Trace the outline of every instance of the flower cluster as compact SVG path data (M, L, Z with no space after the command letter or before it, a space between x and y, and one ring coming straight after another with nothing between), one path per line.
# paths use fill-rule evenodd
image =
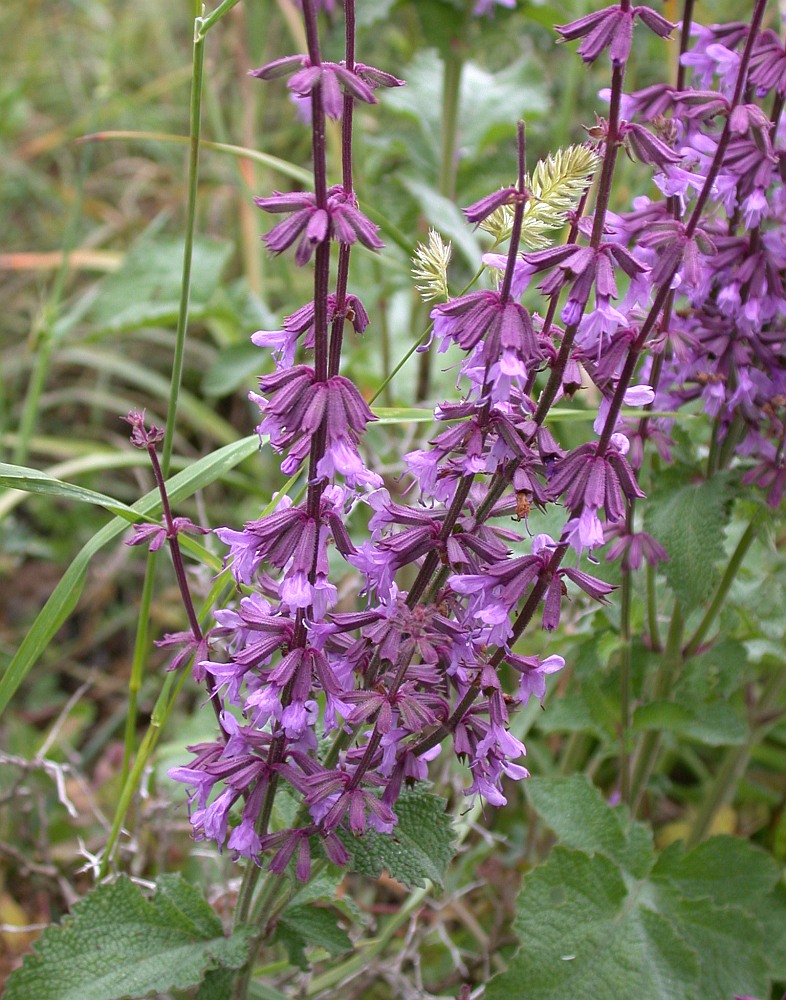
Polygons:
M461 398L438 406L439 434L404 457L411 487L406 504L364 459L363 434L375 415L352 382L339 373L341 332L346 322L365 332L370 315L347 285L352 247L382 248L377 230L358 205L351 179L351 129L344 130L343 182L327 186L324 116L347 118L353 102L375 103L374 88L402 85L395 76L354 63L354 2L346 0L346 57L340 64L321 61L315 3L303 0L309 53L275 61L253 74L266 81L287 74L292 94L307 99L314 128L315 190L255 199L262 210L287 216L264 237L274 254L294 246L296 265L314 264L314 300L287 317L280 331L260 331L251 339L274 354L276 370L258 381L259 434L283 455L282 472L306 471L306 495L300 504L281 496L271 512L236 529L217 529L243 596L238 606L219 611L195 665L222 698L222 739L191 748L195 759L170 774L189 787L194 833L258 863L269 852L274 872L293 861L298 878L308 877L312 850L320 849L337 864L347 860L343 837L395 830L395 802L406 784L426 779L429 761L450 746L470 775L464 794L504 805L506 779L523 779L525 746L510 731L510 714L533 696L544 699L547 677L565 665L557 653L527 657L515 645L536 614L547 633L557 629L573 587L603 604L615 588L565 558L606 545L627 571L668 557L656 540L634 528L634 505L644 494L635 478L646 439L668 456L670 424L646 413L632 425L622 405L672 410L698 400L715 421L718 446L729 439L749 464L747 475L778 503L786 486L783 453L786 424L784 187L778 129L785 88L783 47L770 31L701 27L682 62L699 75L699 91L678 85L625 94L624 73L636 22L665 39L674 27L653 9L623 1L556 30L589 63L607 48L614 68L608 116L589 131L598 151L587 160L599 172L594 213L586 214L590 176L582 176L579 203L565 215L571 225L565 244L524 254L518 248L529 201L522 126L517 179L466 209L468 223L479 225L501 208L507 212L509 251L486 259L493 281L433 307L433 339L439 351L459 351ZM568 450L545 425L551 404L591 383L599 402L593 437ZM616 157L623 146L652 173L662 199L636 198L631 211L614 214L609 207ZM446 294L449 253L436 240L416 258L428 298ZM301 805L290 830L268 830L274 795L286 783ZM516 530L532 511L550 506L566 515L558 538ZM353 575L363 603L353 612L338 611L336 580ZM526 308L521 299L536 276L545 304L540 312ZM774 112L767 117L750 96L773 94ZM336 285L329 288L331 243L339 245ZM145 527L136 538L158 544L160 535ZM318 737L335 738L326 756ZM485 15L494 5L484 1L473 12Z

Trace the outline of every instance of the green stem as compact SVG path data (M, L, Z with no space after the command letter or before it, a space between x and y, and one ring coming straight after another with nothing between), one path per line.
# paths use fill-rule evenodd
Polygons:
M621 623L620 628L622 640L620 670L620 692L621 704L620 727L620 790L622 801L630 806L630 758L629 747L631 731L631 663L632 659L631 638L631 598L632 582L630 569L623 567L621 585Z
M168 475L171 459L179 393L181 383L187 330L196 212L202 89L204 56L204 35L195 30L190 108L190 144L185 241L175 348L172 365L164 440L162 446L161 469L164 479ZM142 686L149 647L149 625L154 589L155 568L157 553L148 552L135 641L131 677L129 681L128 712L125 728L123 766L123 793L117 808L104 863L108 861L141 772L136 765L130 769L138 720L138 693ZM144 756L141 746L137 765ZM202 8L196 2L196 14ZM196 27L200 20L197 16Z
M672 613L672 617L662 663L656 675L652 696L654 700L666 698L682 664L682 654L681 650L684 627L684 622L681 604L676 600ZM630 794L631 814L635 816L638 810L661 747L662 735L659 731L652 730L645 733L640 743L633 765Z
M164 477L168 477L176 420L178 397L181 385L188 320L198 185L202 90L204 63L204 39L207 28L203 23L200 33L197 29L202 18L196 17L192 64L192 80L190 104L190 121L187 201L184 250L174 356L173 357L164 441L162 447L161 465ZM208 20L212 24L216 21L222 8L230 9L233 3L225 2ZM198 0L195 4L197 16L201 7Z
M697 628L683 650L683 655L686 659L695 655L721 609L743 560L756 536L756 530L753 520L746 528L735 549L727 566L714 597Z
M567 776L580 772L588 757L594 741L593 737L586 733L576 731L569 736L560 763L560 770L562 774Z
M650 647L654 652L662 652L662 647L658 618L656 581L657 571L655 566L648 563L646 569L647 603L647 607Z
M149 646L149 614L140 613L138 617L131 672L128 688L128 705L125 723L124 738L124 746L120 785L125 788L129 775L131 762L136 742L136 732L138 716L138 697L143 683L144 669ZM143 609L149 609L152 601L158 552L148 552L140 603Z
M739 783L745 772L753 750L768 728L783 720L779 714L772 715L772 709L777 707L786 688L786 671L781 670L770 677L756 705L755 714L768 720L752 726L745 745L728 748L693 823L686 845L689 850L702 841L708 834L720 809L733 800Z
M456 172L456 145L460 104L460 90L464 59L462 52L462 45L459 34L447 48L443 66L442 97L442 123L440 159L438 181L438 192L451 201L455 200ZM416 392L416 403L429 397L431 376L432 350L421 353Z
M148 729L141 743L132 767L120 793L112 825L102 859L99 880L105 877L130 804L149 760L157 744L164 726L174 708L181 690L189 674L188 668L184 668L179 675L171 674L167 676L154 709Z

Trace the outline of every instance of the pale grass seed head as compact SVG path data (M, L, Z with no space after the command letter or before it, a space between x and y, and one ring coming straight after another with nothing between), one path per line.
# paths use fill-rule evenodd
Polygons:
M450 242L444 243L439 233L433 229L429 229L427 244L418 243L413 257L412 276L424 302L436 300L449 300L447 277L447 269L451 258L452 246Z

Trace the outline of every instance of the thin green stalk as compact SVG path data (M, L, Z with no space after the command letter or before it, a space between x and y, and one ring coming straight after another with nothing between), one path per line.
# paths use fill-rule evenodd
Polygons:
M50 298L45 310L42 328L37 334L35 346L35 365L27 387L16 440L12 454L12 463L20 465L26 464L40 409L40 400L47 380L56 343L54 327L70 266L70 252L78 240L80 221L82 217L84 180L92 159L92 150L80 158L76 181L76 195L73 201L64 242L62 259L55 278Z
M647 599L647 608L650 648L655 652L662 652L662 647L658 617L656 580L657 572L656 567L647 562L646 573Z
M756 536L756 528L752 520L746 528L735 549L727 566L714 597L697 628L683 650L683 656L687 659L696 653L721 609L731 586L746 554Z
M196 0L196 15L192 65L192 80L190 104L188 183L184 251L175 345L172 367L164 440L162 447L161 465L164 477L168 477L176 420L178 396L181 384L187 331L197 202L202 92L204 65L204 39L207 28L198 15L202 5ZM235 4L231 0L227 0L207 20L212 24Z
M189 674L189 670L185 667L178 675L172 673L167 676L153 711L148 729L139 747L133 764L119 797L113 821L104 851L99 876L99 881L106 876L127 811L150 758L157 744L164 726L174 708L181 690Z
M256 902L250 924L259 927L259 931L252 942L248 959L236 978L232 994L232 1000L246 1000L251 979L253 975L255 958L267 932L268 917L277 893L286 878L285 874L278 875L268 872L266 882ZM251 901L249 896L245 901Z
M621 704L620 727L620 790L622 801L630 806L630 758L629 747L631 732L631 662L632 658L631 641L631 598L632 582L630 569L623 566L621 585L621 621L620 630L622 639L620 669L620 690Z
M447 48L443 65L442 98L442 125L440 162L437 188L439 193L451 201L455 201L456 167L456 148L460 102L460 91L464 60L460 39L462 35L458 34ZM419 402L429 397L431 377L432 351L421 353L415 400Z
M204 52L204 36L195 31L190 109L190 145L185 242L175 348L172 365L164 442L162 446L161 469L165 479L168 474L170 465L176 420L178 396L181 382L188 318L198 182L198 168ZM105 863L109 857L136 784L129 788L129 778L142 776L136 767L131 772L130 763L135 748L138 719L138 693L142 686L149 649L149 625L154 589L157 552L148 551L138 619L128 697L128 714L125 727L122 774L124 794L128 789L128 802L123 806L118 802L112 833L112 843L107 848ZM200 7L196 4L198 15Z
M594 737L584 732L575 731L568 737L560 763L560 770L563 775L569 775L577 773L582 770L594 741Z
M676 600L672 612L672 617L662 663L656 675L651 698L658 700L667 696L680 669L682 662L682 641L684 629L684 620L680 603ZM660 731L647 731L643 736L633 763L630 794L631 814L636 815L660 750L662 739Z
M124 733L124 745L120 787L125 787L128 780L132 758L136 744L136 731L138 716L138 698L143 682L144 670L149 648L149 614L140 613L138 617L131 671L128 687L128 703ZM142 609L149 609L152 603L158 552L148 552L140 603Z
M745 744L727 749L694 821L686 843L688 850L700 843L708 834L720 809L733 800L739 783L744 775L753 750L769 728L781 721L781 715L771 713L779 704L786 689L786 670L781 670L770 677L755 707L755 714L766 721L752 725L748 739Z

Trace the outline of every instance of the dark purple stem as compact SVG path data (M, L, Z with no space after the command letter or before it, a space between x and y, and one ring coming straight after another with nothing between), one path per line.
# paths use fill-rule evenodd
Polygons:
M163 513L167 531L167 539L179 589L194 640L198 644L203 642L204 638L193 603L184 564L166 488L166 484L156 450L155 445L151 443L146 447L150 459L154 477L161 497ZM221 722L222 704L218 693L215 678L207 672L206 680L210 698L222 734L227 738L227 734Z
M695 203L685 230L685 236L688 240L694 235L710 196L715 181L720 171L731 136L731 114L740 103L745 87L750 59L763 16L767 0L757 0L745 46L741 59L734 93L713 160L703 186ZM661 285L655 299L636 340L629 351L623 370L618 381L598 446L598 455L603 455L607 450L622 406L624 395L632 378L640 354L648 337L656 325L661 311L671 292L671 284L681 264L678 259Z

